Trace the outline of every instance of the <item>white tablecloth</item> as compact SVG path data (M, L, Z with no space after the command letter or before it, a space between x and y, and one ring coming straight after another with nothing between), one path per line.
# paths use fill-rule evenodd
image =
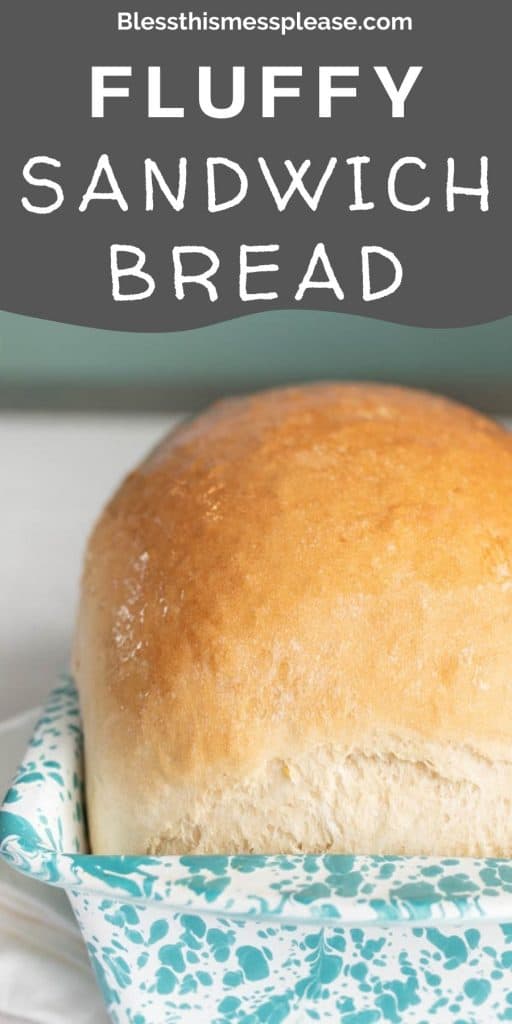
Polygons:
M12 870L0 860L0 1024L100 1024L107 1024L108 1018L87 957L86 951L65 894L59 890L30 880ZM14 766L22 757L38 712L32 711L0 725L0 788L3 794L9 784Z

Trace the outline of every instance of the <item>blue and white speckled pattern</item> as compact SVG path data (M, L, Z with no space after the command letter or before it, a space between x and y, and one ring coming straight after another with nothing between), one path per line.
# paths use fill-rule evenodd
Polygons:
M486 1024L512 1020L512 861L349 857L334 855L294 857L97 857L87 854L82 787L80 722L75 688L69 679L54 691L0 813L0 852L17 870L67 889L113 1022L128 1024L301 1024L313 1021L342 1024Z

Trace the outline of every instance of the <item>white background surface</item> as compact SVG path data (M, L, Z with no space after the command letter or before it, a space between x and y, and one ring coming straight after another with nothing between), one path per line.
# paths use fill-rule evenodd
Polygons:
M58 673L67 666L84 544L95 517L121 479L172 425L172 417L148 416L1 414L0 419L1 474L0 489L0 801L24 750L35 719L31 713L2 726L2 721L43 702ZM107 1016L65 894L20 876L0 861L0 1024L107 1024Z
M0 414L1 475L0 482L0 720L40 703L54 682L56 673L66 668L84 545L93 521L121 478L126 474L173 423L172 416L119 415L20 414Z

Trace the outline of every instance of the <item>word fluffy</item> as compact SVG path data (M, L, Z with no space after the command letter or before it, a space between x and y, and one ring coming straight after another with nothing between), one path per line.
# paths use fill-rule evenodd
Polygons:
M194 98L200 111L208 118L221 119L237 118L245 109L247 91L245 66L232 66L231 95L228 103L219 106L214 101L215 71L211 66L200 66L197 70L197 79ZM261 98L261 118L274 118L282 100L301 100L303 66L263 66L260 70L257 91ZM360 75L360 66L319 66L317 75L316 98L318 118L331 118L333 114L333 100L358 98L357 81ZM132 90L125 80L133 78L133 67L129 66L93 66L91 70L91 118L105 118L105 100L130 99ZM404 118L406 102L423 69L421 66L410 66L405 73L393 75L388 66L372 67L371 72L379 88L383 90L390 104L392 118ZM185 104L177 97L174 103L163 102L162 67L148 66L146 81L146 117L151 118L185 118Z

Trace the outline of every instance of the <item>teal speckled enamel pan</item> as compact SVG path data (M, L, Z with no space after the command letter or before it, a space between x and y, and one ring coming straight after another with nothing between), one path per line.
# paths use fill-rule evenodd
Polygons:
M339 1024L490 1024L512 1020L512 861L326 856L103 857L88 855L83 802L80 717L73 682L65 681L53 692L0 813L0 852L13 867L39 880L65 888L73 907L112 1020L121 1024L302 1024L312 1021Z

